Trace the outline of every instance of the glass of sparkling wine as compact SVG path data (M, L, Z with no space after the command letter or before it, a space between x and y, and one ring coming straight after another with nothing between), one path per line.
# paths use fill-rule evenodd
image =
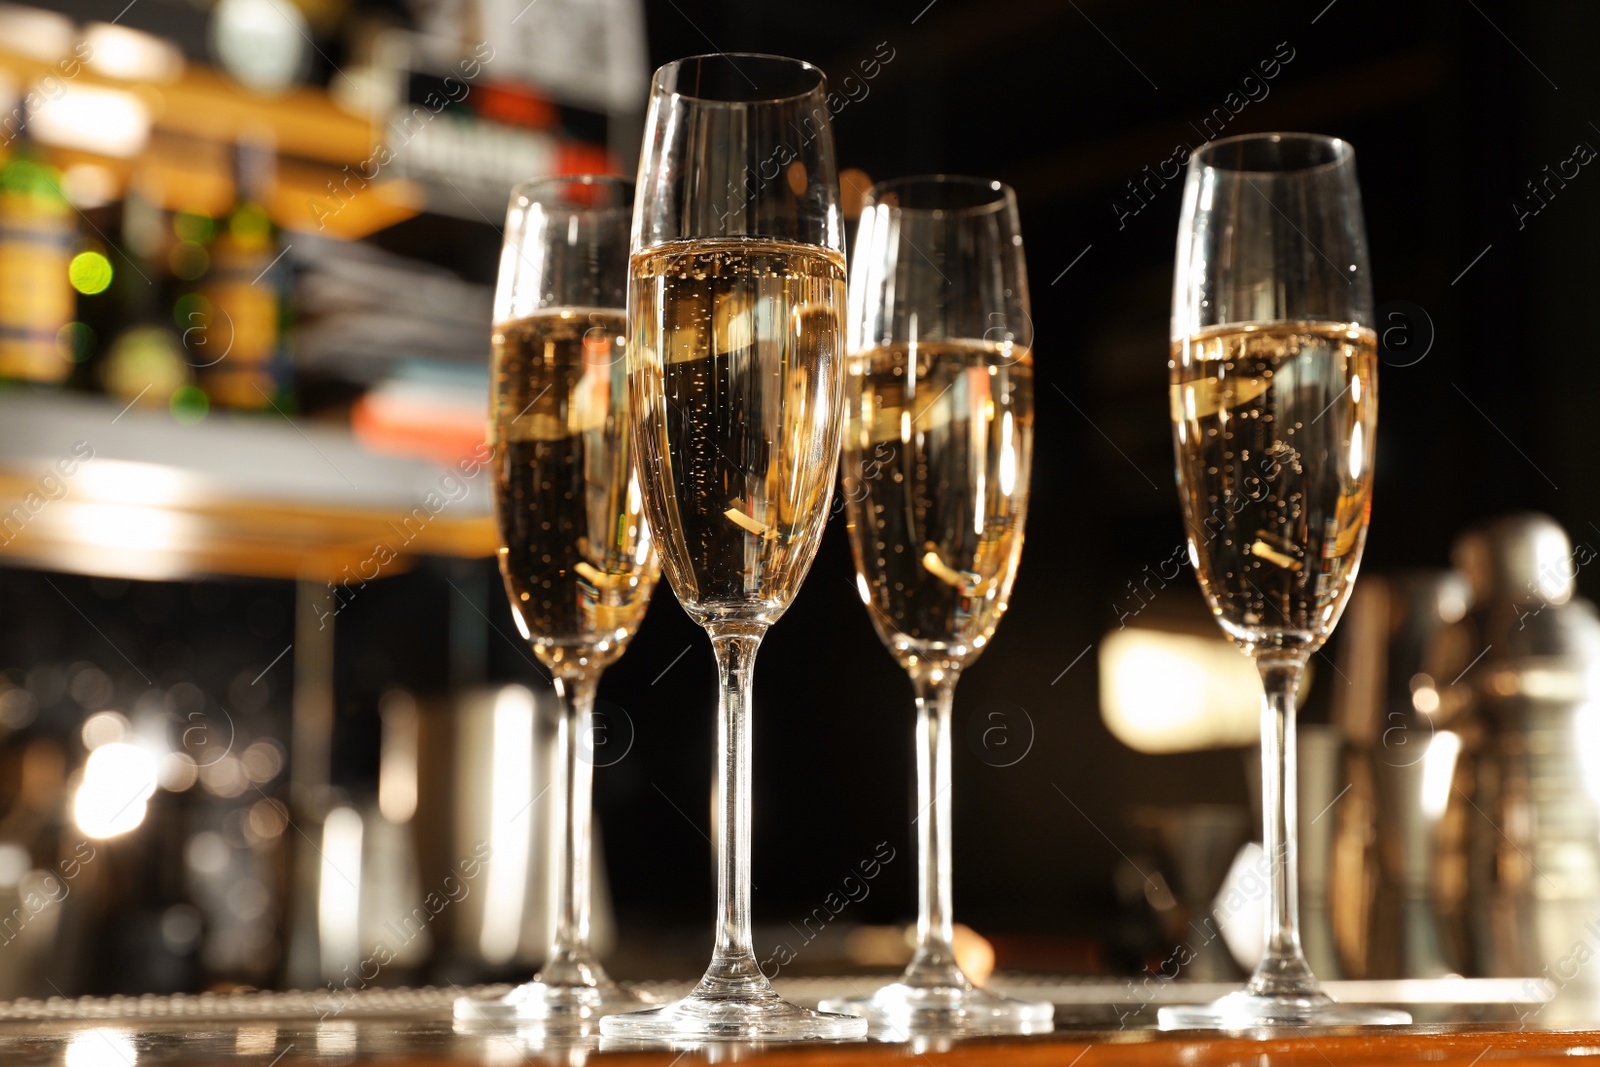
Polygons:
M1028 289L1015 197L1000 181L941 175L880 182L866 197L850 276L843 478L859 593L883 642L910 677L915 694L919 876L918 942L911 962L901 978L870 996L824 1001L824 1009L861 1014L889 1033L929 1031L1014 1032L1049 1028L1053 1005L1007 998L974 986L956 962L952 943L950 741L953 696L959 675L981 655L1005 612L1023 543L1033 428L1033 367Z
M841 430L845 280L838 184L823 74L809 64L779 57L730 53L689 58L665 65L654 76L640 163L629 288L629 360L634 438L645 503L668 580L682 606L710 637L719 672L716 810L717 920L713 961L688 997L658 1008L601 1020L606 1036L657 1040L843 1038L863 1036L865 1020L809 1011L780 1000L757 964L751 932L751 697L755 653L767 630L786 610L810 567L827 519Z
M624 338L628 245L634 185L612 177L578 176L529 181L511 193L494 309L491 421L495 512L500 536L499 561L516 624L552 677L560 705L553 794L560 810L560 839L553 874L554 933L544 966L534 980L497 999L459 998L457 1018L574 1023L647 1004L606 977L589 944L593 706L601 671L620 656L644 616L659 570L631 451Z
M1207 602L1222 628L1258 666L1264 689L1261 725L1264 846L1268 890L1263 957L1245 989L1206 1005L1160 1009L1163 1029L1409 1023L1406 1012L1335 1002L1321 990L1303 955L1298 931L1295 700L1303 665L1332 632L1348 599L1363 549L1371 501L1377 403L1376 350L1367 250L1353 150L1344 140L1287 133L1235 137L1208 143L1190 158L1177 245L1171 332L1170 397L1178 483L1192 562Z

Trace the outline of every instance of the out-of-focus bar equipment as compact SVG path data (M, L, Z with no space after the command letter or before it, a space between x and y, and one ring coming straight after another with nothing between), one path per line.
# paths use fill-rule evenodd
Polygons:
M1600 663L1600 624L1592 603L1575 595L1575 575L1597 555L1588 544L1573 545L1565 531L1546 515L1528 513L1509 515L1462 534L1452 549L1453 562L1473 585L1476 659L1464 679L1471 687L1481 734L1471 753L1471 776L1451 800L1464 809L1469 933L1478 974L1536 977L1544 992L1557 997L1547 1010L1592 1009L1600 994L1600 976L1584 963L1600 952L1600 709L1595 676Z
M1298 822L1300 833L1298 860L1302 949L1314 972L1328 980L1345 976L1333 937L1330 890L1336 821L1331 815L1341 799L1344 784L1342 744L1336 730L1322 724L1301 724L1298 733Z
M1462 973L1486 977L1526 978L1530 998L1555 997L1548 1012L1573 1004L1592 1012L1600 982L1583 964L1600 951L1600 714L1594 682L1600 659L1600 623L1592 604L1575 595L1575 575L1597 555L1587 544L1574 545L1553 518L1530 513L1501 517L1463 532L1451 550L1454 569L1367 577L1352 601L1339 665L1349 684L1337 689L1334 717L1348 747L1349 794L1340 805L1334 855L1335 938L1350 973L1363 978L1420 978Z
M1244 805L1190 804L1135 809L1130 820L1153 831L1172 872L1176 898L1162 933L1167 937L1188 947L1182 974L1193 981L1235 981L1244 973L1230 957L1213 915L1214 901L1241 844L1249 838L1250 812ZM1154 895L1148 886L1143 888L1146 899Z
M1123 620L1139 615L1138 623L1109 632L1101 643L1102 719L1114 736L1136 750L1157 753L1240 746L1251 796L1259 795L1259 681L1255 669L1197 608L1192 600L1168 601L1152 610L1118 611ZM1174 879L1177 898L1164 920L1164 934L1187 944L1183 974L1195 981L1230 981L1257 964L1265 894L1239 884L1260 875L1259 814L1243 806L1193 804L1136 808L1129 814L1132 825L1153 833ZM1317 972L1333 979L1342 973L1332 931L1333 809L1342 798L1341 741L1326 726L1302 725L1299 738L1300 900L1304 951ZM1309 691L1314 672L1308 669L1302 683L1302 698Z
M1384 576L1366 576L1349 605L1339 667L1346 684L1335 688L1334 719L1348 746L1345 762L1349 792L1338 807L1333 854L1334 935L1345 967L1358 977L1438 977L1463 968L1442 927L1438 904L1442 875L1460 868L1439 861L1439 841L1461 743L1458 721L1469 700L1468 686L1457 684L1473 654L1464 622L1472 594L1464 577L1447 570L1420 570Z
M431 777L438 794L425 797L429 806L452 811L450 825L435 828L437 839L425 838L422 846L436 868L459 870L476 858L483 872L466 884L453 924L448 958L482 965L475 969L522 973L544 960L556 919L553 880L560 837L555 821L560 810L550 796L556 777L557 710L547 691L537 694L518 684L463 693L435 724L429 740L452 752L453 773ZM602 850L597 847L591 860L591 938L596 951L603 955L614 939L614 926ZM584 739L581 758L594 759L593 739Z

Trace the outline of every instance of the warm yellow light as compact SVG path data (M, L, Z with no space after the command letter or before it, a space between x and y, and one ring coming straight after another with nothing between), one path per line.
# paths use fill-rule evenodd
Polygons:
M89 837L98 838L112 837L135 829L143 822L149 797L154 793L157 783L157 763L150 753L135 745L119 741L101 745L92 752L84 768L82 782L74 798L74 818L80 830Z
M535 769L533 761L535 704L531 690L515 685L503 688L495 697L492 732L493 740L490 774L490 841L492 858L487 867L487 880L479 945L485 961L495 964L507 963L514 955L520 943L531 853L531 830Z
M168 506L182 502L187 494L186 489L198 491L198 487L183 473L175 468L149 463L100 458L83 466L75 480L75 488L89 498L101 503L140 505L154 507Z
M1100 646L1101 710L1103 721L1115 737L1140 752L1160 753L1249 744L1259 739L1260 680L1250 661L1221 636L1214 638L1131 626L1107 635Z
M342 967L357 962L361 954L359 922L361 893L363 824L360 814L351 807L338 807L328 813L324 821L322 836L318 905L318 928L321 942L322 970L330 977L339 974Z
M381 703L382 733L378 788L380 813L391 823L401 824L410 820L416 812L418 800L419 721L415 700L405 690L395 690L385 695Z
M106 1028L95 1028L74 1032L68 1043L64 1057L66 1067L132 1067L137 1061L137 1050L130 1036L122 1031Z
M161 82L171 81L183 74L184 62L181 50L171 42L146 32L111 23L96 22L90 24L85 35L91 66L99 73L124 81Z
M118 549L156 551L173 547L182 524L178 516L149 508L96 504L82 504L70 514L76 537L89 544Z
M53 93L47 85L35 85L32 95L45 102L29 115L28 130L41 144L76 149L102 156L117 158L134 158L144 149L150 131L151 117L145 102L133 93L81 83L73 83L62 93Z
M1012 413L1006 410L1002 419L1001 449L999 477L1001 493L1009 497L1014 492L1017 468L1016 447L1014 441L1014 423Z
M1447 807L1457 760L1461 747L1461 739L1455 732L1442 731L1435 734L1428 742L1423 757L1423 774L1420 791L1420 806L1425 816L1431 819L1441 818Z
M107 744L123 741L132 731L131 725L126 717L119 712L105 709L88 717L80 731L82 740L86 749L93 751Z

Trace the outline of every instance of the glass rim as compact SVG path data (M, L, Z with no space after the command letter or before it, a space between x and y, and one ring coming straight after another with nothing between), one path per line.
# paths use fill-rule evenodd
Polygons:
M510 195L511 203L550 203L535 194L542 188L577 184L592 187L611 187L627 191L626 203L615 205L631 207L636 183L635 179L615 174L582 173L567 175L551 175L524 180L513 186ZM606 205L569 205L591 209L600 209Z
M1015 190L1008 184L995 179L970 175L934 173L887 179L873 184L863 198L863 212L883 207L901 214L934 217L977 217L1016 206ZM976 192L985 191L993 195L988 199L965 205L946 207L907 206L901 203L887 204L882 202L882 196L912 188L935 188L942 187L963 188Z
M1354 160L1354 149L1350 142L1337 136L1295 131L1269 131L1256 133L1240 134L1208 141L1192 153L1190 161L1194 167L1230 174L1257 176L1278 176L1311 174L1349 164ZM1323 145L1333 150L1334 158L1310 165L1273 169L1258 169L1220 165L1212 161L1218 148L1249 142L1270 142L1290 141Z
M703 53L680 58L661 65L652 75L651 96L670 95L705 106L745 107L774 104L806 98L822 92L826 85L826 75L821 69L808 61L770 53L737 51ZM715 59L725 60L740 74L736 59L756 60L787 65L800 72L809 73L815 77L815 83L799 92L767 96L758 96L746 99L730 99L681 91L677 86L675 77L673 87L667 90L661 86L662 75L670 71L675 74L689 63L706 61Z

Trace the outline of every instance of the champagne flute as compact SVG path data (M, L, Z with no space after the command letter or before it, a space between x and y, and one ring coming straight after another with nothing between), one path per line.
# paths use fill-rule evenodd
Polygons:
M953 695L960 673L981 655L1005 612L1023 543L1032 444L1033 374L1027 281L1014 193L998 181L941 175L882 182L868 193L858 231L849 294L844 481L858 588L880 637L912 681L916 704L919 876L918 943L902 978L867 997L828 1000L823 1008L860 1014L890 1031L1023 1031L1049 1028L1054 1006L1004 997L974 986L956 962L952 944L950 742Z
M668 579L681 604L710 637L719 672L717 816L718 897L714 956L705 975L690 996L661 1008L602 1019L605 1036L648 1039L860 1037L865 1020L808 1011L779 999L757 963L750 924L750 743L753 664L762 637L788 606L809 569L826 522L842 422L844 267L838 185L823 74L807 63L765 55L717 54L680 60L660 68L654 76L640 165L629 289L629 362L635 442L645 501Z
M551 675L560 704L553 793L559 808L560 841L553 873L554 933L544 966L533 980L496 999L462 997L455 1004L457 1018L575 1023L648 1003L609 980L589 944L594 699L601 672L620 656L644 616L659 570L631 452L624 338L628 243L633 184L612 177L580 176L538 180L519 186L511 195L494 307L492 429L495 512L501 540L499 560L517 627Z
M1268 900L1264 956L1245 989L1203 1006L1161 1008L1158 1021L1166 1029L1410 1022L1406 1012L1337 1003L1321 990L1300 949L1297 910L1295 697L1303 665L1331 633L1349 597L1362 552L1370 510L1376 421L1376 349L1367 251L1353 149L1342 139L1287 133L1228 138L1206 144L1189 161L1177 247L1171 334L1170 399L1177 464L1190 556L1212 614L1260 670L1265 694L1261 718L1263 810Z

